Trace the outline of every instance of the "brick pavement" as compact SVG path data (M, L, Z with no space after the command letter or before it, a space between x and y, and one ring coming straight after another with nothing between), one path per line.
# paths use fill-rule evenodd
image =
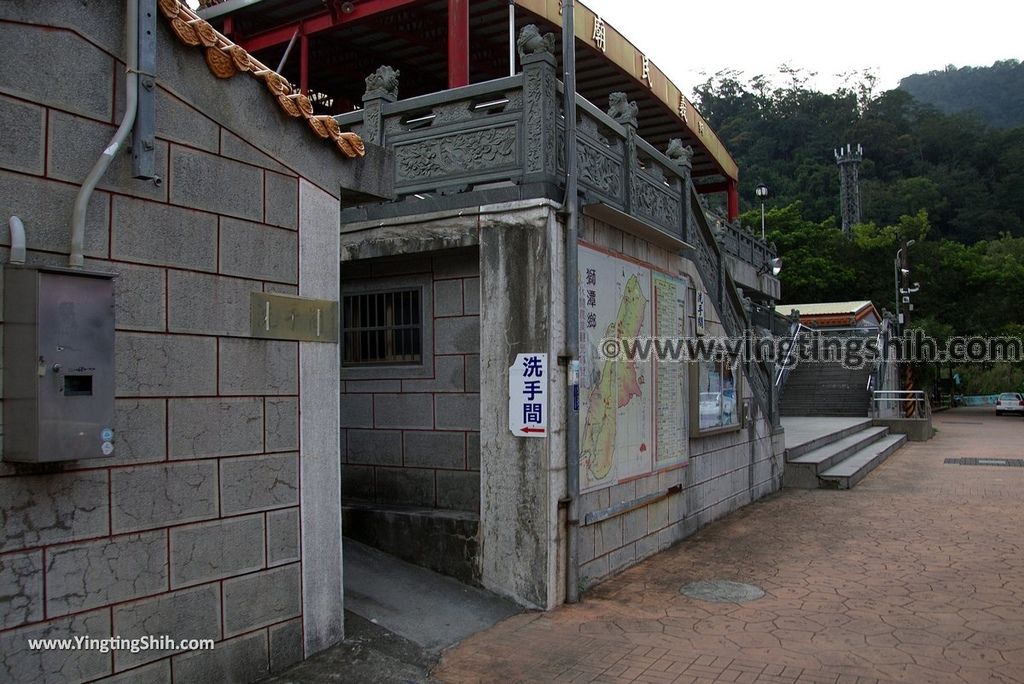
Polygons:
M884 681L943 684L947 682L1024 682L1024 514L1020 506L1024 468L944 465L943 458L961 456L1006 458L1024 456L1024 418L996 417L990 409L961 409L934 417L939 433L930 443L909 443L851 491L788 491L739 511L680 544L590 590L581 603L546 613L519 614L447 651L433 675L444 682L694 682L863 684ZM701 579L728 579L756 584L768 592L763 599L742 604L716 604L690 599L678 593L682 584Z

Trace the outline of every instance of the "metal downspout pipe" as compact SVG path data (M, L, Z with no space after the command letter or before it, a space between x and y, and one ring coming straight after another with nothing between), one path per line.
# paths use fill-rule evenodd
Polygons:
M575 53L574 0L562 0L562 33L563 95L565 126L566 193L563 208L566 221L565 264L565 320L566 336L565 353L568 358L570 382L567 387L566 456L568 506L567 525L566 601L572 604L579 601L579 560L578 541L580 472L579 455L579 417L578 413L579 391L579 313L577 276L578 272L578 185L576 147L576 88Z
M82 184L75 201L72 219L71 240L71 251L68 264L73 268L80 268L84 265L83 257L87 209L93 192L115 157L121 150L134 124L138 106L138 88L139 84L138 59L139 0L126 0L126 106L124 116L110 143L100 156Z

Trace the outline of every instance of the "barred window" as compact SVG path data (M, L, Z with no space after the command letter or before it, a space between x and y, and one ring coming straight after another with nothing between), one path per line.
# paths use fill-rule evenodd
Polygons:
M345 295L342 302L343 366L355 366L420 363L422 358L422 333L421 294L418 287L381 292Z

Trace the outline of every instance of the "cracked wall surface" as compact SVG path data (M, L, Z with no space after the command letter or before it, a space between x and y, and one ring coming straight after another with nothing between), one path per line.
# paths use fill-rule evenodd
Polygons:
M201 55L180 45L162 21L157 29L156 162L160 183L134 180L127 151L117 157L89 203L85 244L86 268L115 273L115 452L108 460L70 461L44 467L0 462L0 681L85 682L251 681L279 671L340 636L340 601L321 601L312 582L306 602L316 602L326 637L310 641L316 626L304 625L302 535L315 523L338 544L337 579L340 588L340 512L309 521L301 515L304 493L298 472L309 455L300 449L300 368L311 378L328 376L337 395L337 346L328 345L300 357L300 343L251 339L248 302L252 291L337 298L337 246L332 268L318 266L315 292L299 257L300 243L327 255L322 242L337 234L340 188L360 182L360 172L300 130L267 102L261 85L241 79L224 82L212 78ZM72 207L79 185L110 139L124 108L123 3L54 2L0 2L0 124L5 142L0 145L0 263L7 263L10 243L6 215L18 215L25 223L29 264L66 264ZM151 634L217 640L214 651L177 652L30 651L28 637L132 637ZM338 467L335 423L305 425L301 448L321 443L321 459ZM323 479L337 503L339 484L324 474ZM321 211L309 213L311 196Z

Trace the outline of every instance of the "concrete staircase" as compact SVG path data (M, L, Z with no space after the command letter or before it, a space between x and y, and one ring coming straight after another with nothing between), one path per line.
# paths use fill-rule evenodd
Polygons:
M902 434L890 434L888 427L873 427L871 420L866 419L830 433L827 433L785 449L784 485L789 487L812 488L850 489L906 441L906 436Z
M874 367L868 366L858 369L848 369L837 363L826 363L808 362L797 365L789 373L782 391L780 410L782 416L834 416L867 417L870 407L870 399L866 384Z

